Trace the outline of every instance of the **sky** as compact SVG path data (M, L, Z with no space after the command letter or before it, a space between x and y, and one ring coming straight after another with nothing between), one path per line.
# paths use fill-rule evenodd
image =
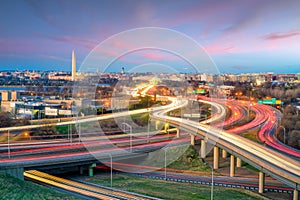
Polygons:
M76 50L78 68L82 65L90 53L102 42L120 33L131 29L147 27L158 27L173 30L185 35L198 43L204 49L220 71L224 73L271 72L280 73L300 73L300 1L294 0L287 1L277 0L233 0L219 1L215 0L205 1L199 0L195 1L189 0L185 1L153 0L149 1L143 0L59 0L44 1L36 0L0 0L0 70L19 69L54 70L71 71L71 50ZM138 65L149 66L149 62L160 65L176 66L177 71L184 72L188 64L172 52L144 49L132 52L127 55L116 55L107 48L99 53L106 55L118 57L110 66L111 71L120 71L123 66L129 68ZM125 49L129 51L134 38L130 40L120 40L114 43L116 47ZM161 43L174 43L167 33L159 38ZM136 35L136 38L148 39L142 35ZM189 49L183 43L181 48ZM199 57L191 50L190 54Z

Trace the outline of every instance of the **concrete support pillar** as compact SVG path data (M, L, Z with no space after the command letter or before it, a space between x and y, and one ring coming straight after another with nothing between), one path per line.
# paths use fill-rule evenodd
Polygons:
M226 158L227 157L227 153L226 150L223 149L222 152L222 158Z
M265 173L261 172L259 172L259 193L263 193L264 191L265 177Z
M296 188L293 193L293 200L298 200L299 196L298 195L298 190Z
M214 147L214 154L213 167L214 169L218 169L219 167L219 147L215 146Z
M200 152L201 156L200 154L201 158L206 158L206 144L205 140L201 140L201 147Z
M230 177L234 177L235 173L235 159L234 155L231 155L230 158Z
M95 163L89 166L89 176L92 177L94 173L93 172L93 168L97 166L96 165Z
M241 159L237 157L236 167L241 167L242 165L242 160Z
M195 135L191 134L190 137L191 135L191 145L194 146L195 144Z
M167 132L169 128L169 124L167 123L166 122L164 126L164 130L167 134Z
M93 175L93 168L91 167L89 167L89 176L92 177Z
M175 130L177 131L176 134L177 138L180 138L180 129L178 128Z

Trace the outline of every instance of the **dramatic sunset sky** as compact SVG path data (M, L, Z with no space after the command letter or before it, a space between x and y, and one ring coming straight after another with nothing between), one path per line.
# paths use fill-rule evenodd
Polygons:
M208 1L158 0L145 1L141 0L114 0L110 1L90 0L35 0L29 1L15 0L0 0L0 69L31 69L62 70L69 71L71 67L71 50L76 49L78 66L82 63L84 59L95 46L112 35L130 29L144 27L160 27L172 29L183 33L192 38L205 48L221 72L239 73L250 72L272 71L276 73L295 73L300 72L300 1L296 0L285 1L281 0L253 0L249 1L233 0L220 1L212 0ZM147 62L158 62L165 59L168 55L158 51L146 51L139 54ZM132 56L124 65L129 65ZM119 71L120 66L114 70Z

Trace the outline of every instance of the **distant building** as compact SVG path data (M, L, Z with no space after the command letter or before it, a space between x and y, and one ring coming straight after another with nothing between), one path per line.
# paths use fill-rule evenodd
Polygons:
M67 72L53 72L48 74L48 79L51 80L65 80L70 81L72 80L72 76L71 73Z
M60 104L48 104L40 102L17 102L19 103L15 103L14 113L17 115L27 115L31 117L29 118L41 118L41 115L46 116L58 116L58 110L61 109L62 105Z
M296 75L294 74L277 74L276 76L276 80L280 82L292 82L296 79Z

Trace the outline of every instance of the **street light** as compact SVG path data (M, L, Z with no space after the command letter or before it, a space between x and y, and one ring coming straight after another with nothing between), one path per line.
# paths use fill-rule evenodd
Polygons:
M123 128L123 132L126 132L126 125L129 129L130 137L130 152L132 152L132 126L125 122L122 123L124 130Z
M76 115L75 127L77 127L78 137L78 141L80 145L81 142L81 125L79 121L78 120L78 112Z
M31 142L31 137L29 133L27 132L25 132L24 135L27 139L28 136Z
M73 142L72 133L73 132L72 128L72 124L69 124L68 127L69 137L71 144Z
M10 160L10 139L9 141L10 137L10 132L8 129L8 135L7 133L8 140L7 138L8 144L8 157Z
M147 129L148 133L148 137L147 140L149 141L147 141L149 144L150 140L149 142L150 138L150 124L151 126L150 122L151 124L151 119L149 115L148 124L148 128L147 126L148 130Z
M203 163L211 169L211 175L212 173L211 180L211 198L209 199L213 200L213 193L214 179L214 172L213 168L209 163L205 162ZM199 150L199 158L202 159L201 157L201 153Z
M164 165L164 170L165 174L164 172L165 178L166 181L167 179L167 173L166 164L167 166L166 157L166 148L164 148L164 156L165 160Z
M285 127L281 125L281 126L278 127L281 128L282 128L284 132L284 144L286 144L286 131Z
M238 113L236 112L234 112L235 120L237 119Z
M112 157L111 153L106 153L110 158L110 186L112 189Z
M252 105L252 103L249 103L248 110L248 118L249 118Z

